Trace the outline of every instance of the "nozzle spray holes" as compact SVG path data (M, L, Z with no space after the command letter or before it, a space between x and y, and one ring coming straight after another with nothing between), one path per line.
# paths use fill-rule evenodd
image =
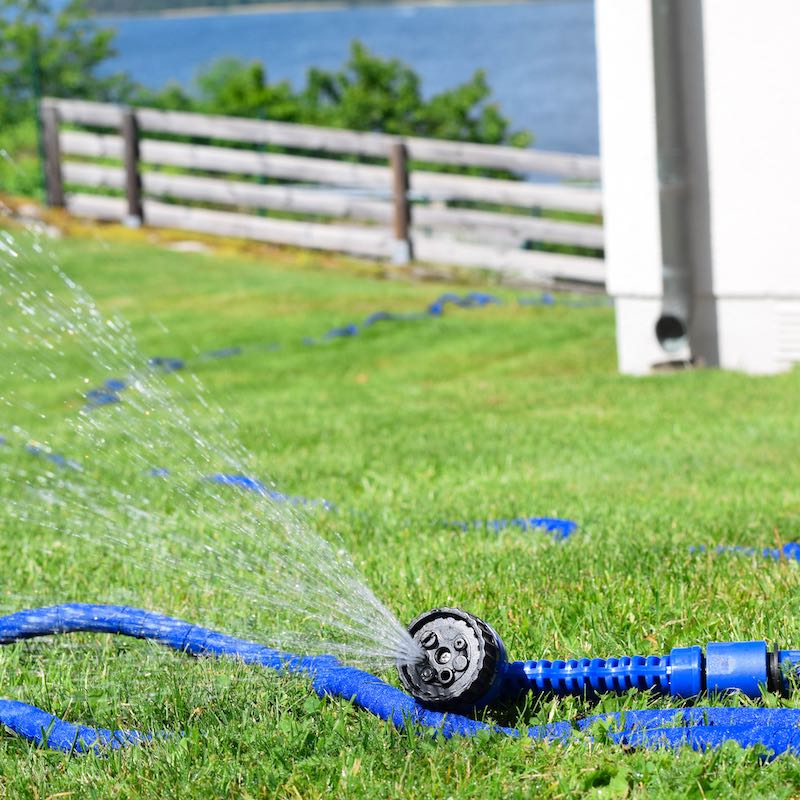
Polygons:
M437 646L438 642L437 634L431 631L424 636L420 643L425 649L431 649Z
M398 666L399 676L404 686L417 700L435 708L452 710L478 706L490 700L498 676L505 667L505 651L497 635L488 625L472 615L457 609L443 608L433 610L419 616L409 625L409 632L425 654L417 664Z

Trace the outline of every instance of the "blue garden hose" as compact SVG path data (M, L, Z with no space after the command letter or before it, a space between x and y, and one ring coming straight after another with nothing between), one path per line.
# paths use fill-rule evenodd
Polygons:
M442 523L446 527L466 532L471 529L499 532L515 528L521 531L537 530L550 534L555 541L564 541L578 530L578 524L572 520L560 518L536 516L464 521L450 521ZM296 495L289 495L271 488L260 480L240 473L215 473L207 476L207 481L263 494L275 502L308 508L322 508L326 510L332 510L336 508L335 504L323 498L314 499ZM24 447L27 453L47 460L60 468L80 469L80 463L36 444L30 443ZM168 478L171 470L163 467L153 467L148 471L149 477ZM0 434L0 448L8 446L10 442Z
M402 684L414 697L431 708L459 711L488 705L498 699L529 691L539 694L594 696L607 693L622 694L632 689L648 690L678 698L693 698L705 691L711 694L737 692L756 700L764 690L786 695L797 683L800 672L800 650L769 650L766 641L709 642L704 653L700 646L675 647L665 656L624 656L617 658L588 658L565 660L508 661L503 643L496 631L481 619L459 609L438 607L419 616L409 625L409 632L425 655L417 663L397 665Z
M410 322L442 316L447 305L453 305L464 309L483 308L492 305L502 305L502 300L494 295L485 292L473 291L461 295L450 293L442 294L422 311L402 313L379 310L370 314L360 323L352 323L332 328L318 338L306 336L301 340L304 345L311 346L327 342L333 339L355 337L378 322ZM105 381L102 386L89 390L85 396L87 410L118 403L122 400L121 394L131 383L130 379L112 378ZM609 304L610 300L604 297L586 301L559 300L549 292L537 296L519 297L517 302L521 306L552 306L561 304L576 308L592 307ZM180 358L158 356L148 359L148 367L166 373L181 371L192 363ZM243 354L246 349L240 346L232 346L215 349L198 355L199 360L231 358ZM252 345L250 349L273 351L280 349L280 342L271 342L267 344Z
M406 322L441 316L448 303L463 308L479 308L495 304L501 304L501 300L493 295L484 292L472 291L462 296L454 293L445 293L428 305L424 311L405 313L378 311L369 315L360 323L351 323L330 329L318 339L310 336L302 337L303 345L311 346L334 339L352 337L380 322ZM89 390L85 396L87 410L122 402L121 394L130 384L130 379L112 378L105 381L102 386ZM158 356L148 359L147 366L165 373L181 371L190 364L185 359ZM231 346L204 352L197 357L201 360L212 359L224 359L241 355L245 349L239 346ZM552 295L543 295L543 300L539 301L535 298L524 301L520 299L520 305L542 304L551 306L555 301ZM273 351L281 348L279 343L273 342L266 345L256 345L256 349Z
M709 643L704 655L700 647L675 648L666 656L550 661L507 662L501 639L489 626L473 617L484 627L476 655L481 655L480 684L472 684L473 697L449 706L463 709L480 706L521 691L587 695L642 689L678 697L692 697L702 692L739 692L757 699L763 689L785 692L792 684L800 658L800 650L768 650L765 642ZM431 728L443 736L470 735L482 730L517 736L517 730L485 724L454 713L445 714L433 707L438 704L412 690L411 697L366 673L344 666L330 656L306 657L278 651L149 612L124 607L72 604L21 612L0 619L0 644L48 634L81 631L111 633L150 639L195 656L232 657L282 672L307 674L317 694L343 697L402 728L410 724ZM773 754L800 749L800 709L695 708L681 711L639 711L590 717L577 724L559 723L527 729L529 737L567 742L576 730L586 730L599 721L614 726L609 738L626 745L650 747L688 745L700 750L732 739L743 746L762 745ZM146 733L92 728L68 723L34 707L12 700L0 700L0 722L30 741L59 750L81 752L141 743L153 737ZM379 312L365 319L362 328L389 319L438 316L447 302L481 307L497 299L476 292L474 297L443 296L421 314L405 316ZM113 378L87 395L87 404L94 406L117 402L127 382ZM443 667L434 660L444 649L441 642L429 649L432 657L414 668L431 670L447 689L462 679L453 668L449 680L442 679ZM154 358L149 365L168 372L185 368L181 359ZM219 474L209 479L252 489L253 478ZM542 521L560 524L563 520L524 519L489 521L496 528ZM323 339L357 335L359 326L350 325L330 330ZM243 352L237 347L208 352L207 357L226 358ZM30 449L61 466L70 466L63 457ZM449 651L452 665L470 648L453 647ZM474 668L469 658L463 674Z
M446 714L429 708L371 674L339 664L332 656L305 657L271 649L259 644L231 637L156 613L127 607L84 604L69 604L18 612L0 619L0 645L39 636L80 631L119 634L154 641L195 656L231 657L283 673L300 673L310 678L313 690L320 696L342 697L402 729L408 726L432 729L442 737L470 736L482 731L511 736L525 735L537 740L567 743L577 734L601 722L609 739L624 746L656 748L688 746L700 751L732 740L744 747L762 746L771 757L789 751L800 753L800 709L734 708L694 708L675 710L642 710L591 716L576 723L560 722L531 727L525 731L487 724L455 713ZM142 732L93 728L63 721L38 708L14 700L0 700L0 723L32 743L67 752L96 752L150 741L154 735Z

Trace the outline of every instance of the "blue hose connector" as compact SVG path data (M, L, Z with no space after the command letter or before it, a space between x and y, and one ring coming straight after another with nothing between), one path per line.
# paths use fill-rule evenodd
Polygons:
M711 693L724 693L739 691L749 697L756 698L760 696L762 687L767 687L769 680L769 671L767 646L765 641L751 641L749 642L715 642L707 644L706 653L706 688Z
M700 646L676 647L666 656L634 656L506 662L504 644L495 630L480 619L458 609L435 609L416 618L409 631L424 653L418 664L401 666L400 673L405 688L422 704L442 710L481 707L524 691L540 694L592 696L608 693L624 693L630 690L652 691L678 698L693 698L705 691L711 694L740 693L757 700L764 691L787 693L800 682L800 650L769 650L766 641L708 642L704 653Z
M699 646L673 648L669 657L670 672L669 681L669 689L671 696L687 698L699 695L704 690L703 677L703 666L704 658L702 650Z
M564 661L527 661L511 667L518 676L521 671L527 680L525 687L535 692L546 692L558 695L595 695L605 693L623 693L631 689L651 690L678 698L693 698L705 691L712 694L740 693L755 700L765 691L787 694L800 676L800 650L769 650L765 641L710 642L704 651L698 646L673 648L668 656L627 656L605 659L583 659Z
M773 655L777 666L773 667L775 688L772 690L787 694L800 685L800 650L776 650Z

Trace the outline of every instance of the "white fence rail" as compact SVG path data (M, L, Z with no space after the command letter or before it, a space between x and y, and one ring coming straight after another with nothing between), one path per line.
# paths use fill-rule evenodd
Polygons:
M189 230L403 261L412 257L421 261L482 268L536 282L573 281L602 284L604 280L602 214L598 158L459 142L420 139L282 123L48 98L42 103L49 202L82 216ZM485 177L434 171L433 165L506 171L508 178ZM529 181L531 173L550 175L591 185ZM551 252L566 248L578 253Z

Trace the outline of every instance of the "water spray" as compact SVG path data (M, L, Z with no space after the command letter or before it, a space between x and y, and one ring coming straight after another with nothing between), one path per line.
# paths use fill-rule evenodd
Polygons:
M502 639L491 626L472 614L453 608L437 608L415 617L408 631L425 655L415 664L398 664L398 672L403 686L422 706L443 711L465 711L490 705L499 700L512 698L527 690L537 694L595 696L606 693L621 694L631 689L648 690L678 698L692 698L704 693L723 694L737 691L750 698L759 698L764 691L787 695L800 676L800 650L769 649L765 641L709 642L704 650L700 646L674 647L668 655L551 660L508 661Z
M241 662L287 674L305 674L315 694L343 698L400 728L427 729L444 738L489 733L514 737L523 735L535 741L569 743L579 731L590 737L593 725L602 723L605 736L625 747L668 748L690 747L699 751L733 741L744 747L758 747L769 759L787 751L800 755L800 708L694 706L680 709L637 709L614 713L604 712L575 721L552 722L520 730L465 717L450 710L432 708L430 698L412 697L373 675L342 664L331 656L310 656L279 651L152 612L128 607L81 604L67 604L17 612L0 618L0 646L25 639L80 631L121 635L150 640L193 656L237 659ZM441 662L451 663L444 654L454 649L468 660L465 669L453 667L454 679L435 691L448 704L473 707L523 689L539 687L532 675L549 663L549 689L571 694L593 685L579 668L583 662L507 662L500 638L492 628L474 616L455 609L437 609L414 620L415 635L428 641L431 632L435 633L440 646L423 649ZM172 737L169 733L97 728L69 722L26 703L0 698L0 724L36 745L69 753L102 752ZM763 641L709 645L695 683L725 690L743 689L750 695L760 691L761 681L775 667ZM607 669L595 692L636 684L626 659L586 660L596 670ZM776 651L782 689L791 686L800 658L798 651ZM667 658L656 659L665 676L657 686L670 690L675 684L673 652ZM628 678L611 681L612 670ZM677 671L685 679L693 670ZM561 684L551 684L558 673ZM414 667L406 675L415 676Z
M162 374L185 369L183 360L157 357L147 368L125 323L105 317L86 294L63 274L51 287L52 264L38 257L26 257L21 270L17 243L9 236L0 236L0 275L10 289L4 309L10 315L0 347L8 374L32 382L73 374L74 363L60 364L61 346L90 357L84 378L100 388L75 393L82 411L70 419L70 432L93 457L93 475L124 462L126 483L123 493L101 482L80 479L82 471L48 442L28 446L29 453L63 469L49 470L44 485L13 466L2 473L4 483L14 480L45 503L27 503L22 492L9 492L6 509L17 521L98 543L118 552L125 547L127 563L148 569L167 564L172 576L178 567L209 590L234 594L238 605L282 624L277 634L293 633L282 620L294 614L302 622L290 643L250 641L136 608L75 603L22 611L0 617L0 647L29 638L82 631L145 638L194 657L228 658L281 673L304 675L317 695L343 698L400 728L428 729L438 736L467 736L482 732L564 743L602 721L606 736L626 746L691 746L699 750L728 741L767 748L771 753L800 752L800 709L740 708L643 709L534 726L523 732L453 713L479 708L526 691L589 695L638 688L685 698L701 692L739 690L755 698L764 690L787 691L800 671L800 651L769 651L765 642L734 643L675 649L666 657L510 662L497 631L475 616L455 609L436 609L415 619L409 633L363 581L344 550L322 538L265 485L246 477L250 455L239 446L228 415L196 396L215 423L197 430L189 406L168 388ZM101 729L70 723L25 703L0 697L0 724L36 744L68 753L91 752L171 737L167 733ZM202 522L185 535L145 487L139 496L134 475L168 477L171 497L191 519ZM352 665L385 666L396 662L407 693ZM441 315L445 302L478 306L493 302L488 296L442 297L418 317ZM230 500L221 483L248 488L252 499L230 515ZM358 331L382 320L410 318L381 311L365 319ZM320 341L355 334L355 325L331 330ZM239 347L213 351L201 357L226 358L243 352ZM106 447L122 431L126 449ZM218 540L216 517L225 522L227 536ZM525 531L535 521L520 519L509 522ZM320 633L305 636L309 622L320 627ZM33 280L36 265L43 270L43 282ZM225 471L208 475L211 462ZM491 525L497 530L509 523L502 519ZM102 524L87 528L87 517Z

